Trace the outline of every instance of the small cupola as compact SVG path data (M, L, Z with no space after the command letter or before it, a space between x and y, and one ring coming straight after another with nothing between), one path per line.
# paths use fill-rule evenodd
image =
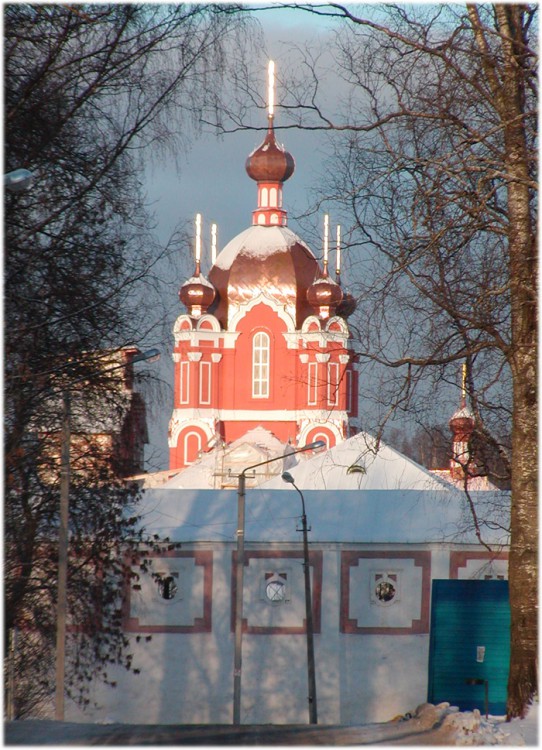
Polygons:
M467 474L473 476L479 473L471 449L472 439L476 424L474 413L467 404L466 395L466 387L467 367L463 364L462 373L462 391L460 407L452 416L448 423L452 434L452 458L450 464L452 478L461 479Z
M353 295L346 289L342 286L341 277L341 226L337 224L336 231L336 276L335 280L341 289L343 297L341 301L338 305L336 311L337 315L345 319L349 317L356 310L357 304Z
M282 192L283 183L293 175L295 168L295 162L293 156L281 145L277 143L274 131L274 62L270 61L268 71L269 83L268 130L263 143L248 156L245 166L248 176L257 182L258 188L258 207L253 213L253 224L264 226L287 226L287 212L283 209Z
M194 275L185 282L181 287L179 291L179 297L182 303L187 307L188 313L191 317L198 318L206 312L216 298L216 289L205 277L201 272L201 214L197 214L196 219L196 248L195 250L196 262Z
M333 316L343 299L343 293L338 283L329 277L328 266L329 222L329 218L327 214L324 217L324 249L323 272L320 278L314 281L307 291L307 300L319 317L325 319Z

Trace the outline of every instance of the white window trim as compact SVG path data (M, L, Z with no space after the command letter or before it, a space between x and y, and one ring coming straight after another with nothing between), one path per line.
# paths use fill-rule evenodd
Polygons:
M212 393L211 384L212 371L211 362L200 361L199 396L199 403L205 405L210 405L211 401L211 391ZM206 393L203 392L204 374L204 370L207 370L207 384Z
M182 361L180 364L180 404L188 404L190 400L190 361Z
M310 362L308 365L308 390L307 401L308 405L317 405L317 394L318 362Z
M197 443L196 458L193 460L196 460L202 448L202 441L200 433L196 431L185 433L184 438L184 452L185 464L188 465L192 464L194 462L188 460L188 439L194 436L197 438Z
M270 335L263 331L259 331L253 335L252 344L252 398L269 398L270 388ZM267 353L267 361L263 363L261 355L263 351ZM262 344L258 343L262 340Z
M346 402L345 409L347 413L352 413L352 405L353 401L352 396L352 389L353 385L352 370L346 370Z
M339 363L330 362L328 365L327 399L328 405L335 406L339 403ZM331 373L334 372L335 376L333 378Z

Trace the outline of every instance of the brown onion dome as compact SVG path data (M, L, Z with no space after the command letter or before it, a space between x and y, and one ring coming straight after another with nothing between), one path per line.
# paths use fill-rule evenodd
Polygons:
M245 167L249 177L258 182L284 182L291 177L295 169L295 162L293 156L283 148L284 147L276 142L273 126L272 118L270 118L269 128L263 143L250 154L246 161Z
M340 286L327 275L325 273L324 276L316 280L309 288L307 292L307 299L310 305L320 314L325 313L330 314L334 312L343 299L343 294Z
M455 435L470 435L473 431L475 427L475 420L474 415L470 408L463 403L460 409L455 412L449 421L449 425L451 432Z
M197 317L205 313L213 302L216 296L216 291L212 284L200 273L198 268L196 268L196 275L187 280L181 287L179 293L179 297L181 301L187 308L190 315Z
M342 290L343 292L343 296L342 301L338 305L336 310L336 314L341 317L346 319L348 317L356 310L357 304L356 300L350 292L346 290Z

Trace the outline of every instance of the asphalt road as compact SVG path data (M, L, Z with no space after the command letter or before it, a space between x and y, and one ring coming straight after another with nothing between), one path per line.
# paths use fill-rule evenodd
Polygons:
M312 745L343 746L380 744L387 745L450 745L444 736L439 736L439 728L430 729L422 728L415 720L385 725L379 724L359 726L261 725L248 725L237 727L229 725L159 725L86 724L28 720L4 723L4 745L70 745L74 746L105 745L179 745L197 746L204 745Z

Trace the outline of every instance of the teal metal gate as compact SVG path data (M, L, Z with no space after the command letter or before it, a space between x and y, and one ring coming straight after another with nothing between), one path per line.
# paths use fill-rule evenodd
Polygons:
M508 592L508 582L499 580L433 580L432 599L428 701L434 704L446 701L462 710L478 709L497 716L505 713L510 650L510 616Z

